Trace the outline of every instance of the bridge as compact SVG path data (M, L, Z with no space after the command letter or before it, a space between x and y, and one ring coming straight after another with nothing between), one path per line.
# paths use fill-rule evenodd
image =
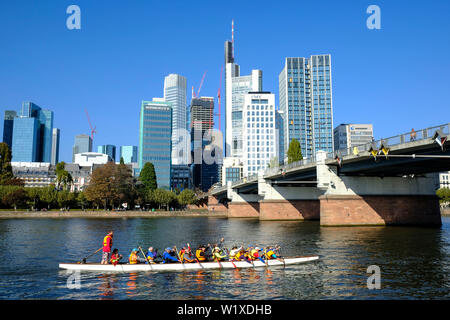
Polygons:
M435 192L435 185L433 173L450 170L450 143L447 138L450 133L450 123L439 126L423 129L376 141L363 145L330 153L323 151L317 151L315 159L308 159L261 171L256 175L247 177L210 190L208 200L208 210L213 211L226 211L229 218L258 218L262 220L320 220L320 224L324 226L377 225L441 225L439 202Z

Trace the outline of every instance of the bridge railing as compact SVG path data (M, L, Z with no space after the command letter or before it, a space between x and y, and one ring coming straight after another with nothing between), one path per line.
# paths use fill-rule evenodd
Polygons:
M409 132L399 135L374 141L375 146L379 147L383 144L388 147L402 144L404 143L418 141L432 138L436 131L440 130L443 135L450 135L450 123ZM272 168L265 169L264 176L270 176L292 168L295 168L316 162L314 158L306 159ZM334 152L330 152L326 154L326 159L331 160L335 158L337 152L341 157L353 154L355 148L349 148L345 149L340 149ZM373 142L357 146L358 152L359 153L370 150Z
M236 181L232 182L232 186L233 186L248 182L257 181L258 179L258 174L253 174L255 175L248 176Z
M227 190L227 185L221 185L223 186L219 186L213 189L212 192L213 193L219 193Z
M450 124L445 124L436 126L409 132L399 135L387 138L384 138L373 142L377 148L383 144L388 147L402 144L410 142L418 141L432 138L436 131L440 130L442 134L449 135L450 133ZM368 143L356 146L358 152L369 151L373 143ZM352 155L354 151L354 147L350 148L344 149L339 149L338 152L340 156ZM332 159L335 157L336 151L335 153L327 153L327 159Z

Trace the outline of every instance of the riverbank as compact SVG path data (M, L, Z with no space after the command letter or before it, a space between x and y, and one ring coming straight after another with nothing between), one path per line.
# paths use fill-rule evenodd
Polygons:
M36 212L18 211L0 211L0 219L19 218L128 218L126 217L135 218L147 218L170 217L214 217L227 218L226 213L212 213L205 209L201 209L197 210L173 211L118 211L84 211L80 210L62 211L40 211Z

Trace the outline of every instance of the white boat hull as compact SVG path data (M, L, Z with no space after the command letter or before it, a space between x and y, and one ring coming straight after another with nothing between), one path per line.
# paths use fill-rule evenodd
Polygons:
M118 264L115 266L111 264L97 264L89 263L85 264L73 263L62 263L58 265L60 269L88 271L120 272L151 271L176 271L191 270L214 269L252 268L259 267L266 267L266 264L261 262L260 259L252 262L240 261L236 261L232 262L228 261L218 262L191 263L151 264ZM318 260L319 256L311 256L307 257L299 257L285 258L284 261L280 260L267 260L267 266L280 266L305 263Z

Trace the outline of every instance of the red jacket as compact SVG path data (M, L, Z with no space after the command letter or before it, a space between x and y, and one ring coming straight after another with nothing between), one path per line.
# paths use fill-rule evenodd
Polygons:
M111 235L107 235L107 237L106 235L103 241L103 252L111 252L112 242L112 237Z

